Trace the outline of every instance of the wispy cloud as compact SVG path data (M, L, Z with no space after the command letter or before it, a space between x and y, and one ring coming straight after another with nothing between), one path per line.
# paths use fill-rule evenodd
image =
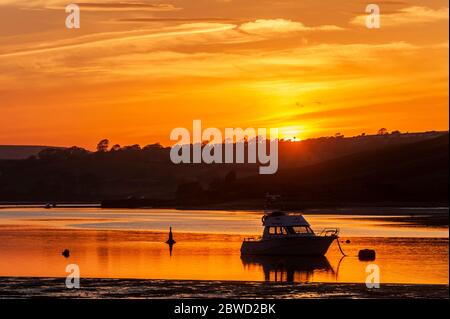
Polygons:
M204 17L204 18L181 18L176 17L172 18L168 17L164 17L160 18L156 17L141 17L137 18L129 18L119 19L116 21L121 22L151 23L156 22L174 22L185 23L208 22L217 22L234 23L238 23L239 20L231 18Z
M250 33L258 34L284 33L289 32L314 31L334 31L343 30L343 28L333 25L325 25L314 27L305 26L303 23L279 18L280 19L259 19L252 22L243 23L239 26L239 30Z
M170 39L181 39L181 37L187 38L185 44L194 43L198 42L203 43L206 35L211 35L208 39L214 43L220 44L243 43L250 43L260 40L261 36L268 37L275 37L281 33L288 34L292 32L304 31L341 30L338 26L326 26L308 27L299 22L281 19L269 20L258 20L241 24L231 20L228 24L226 19L214 21L199 19L187 19L186 22L182 19L172 19L147 18L142 21L148 21L175 22L175 24L165 26L161 26L156 29L142 29L131 31L123 31L100 33L72 38L57 40L47 43L42 43L38 45L34 45L29 49L29 45L19 48L12 48L3 51L0 55L0 59L7 58L64 51L70 51L95 48L113 47L123 45L140 45L147 47L156 41L163 39L167 39L166 44L170 43ZM182 22L177 25L176 22Z
M182 9L171 4L160 3L154 4L137 1L122 1L118 2L110 1L103 1L90 2L78 2L74 1L78 6L84 10L95 11L174 11ZM61 9L71 2L63 0L3 0L0 5L17 6L17 7L34 9L38 8L43 9Z
M152 4L136 2L121 2L117 3L109 2L104 3L77 3L81 9L85 10L100 11L158 11L174 11L182 9L171 4Z
M157 31L140 30L140 31L126 33L122 32L111 32L108 38L100 39L96 39L96 35L89 37L83 37L82 39L94 38L91 40L77 41L70 43L63 43L61 44L55 43L51 46L32 49L29 49L0 54L0 58L15 57L37 54L49 53L54 52L87 48L104 47L110 45L118 45L126 43L130 43L138 41L162 38L167 38L181 36L201 34L220 32L228 30L234 29L235 25L231 24L209 23L193 23L189 24L184 24L179 26Z

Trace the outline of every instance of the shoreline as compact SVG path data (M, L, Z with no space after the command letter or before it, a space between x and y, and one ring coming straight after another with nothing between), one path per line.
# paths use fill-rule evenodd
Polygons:
M395 215L396 221L400 219L406 224L414 224L419 226L436 227L449 227L449 206L346 206L321 207L317 206L313 208L295 209L287 209L291 212L299 212L308 215L330 215L353 216L366 216L369 218L372 216L383 217L385 221L391 221ZM264 213L263 209L257 208L251 209L247 208L239 209L235 207L189 207L191 208L171 206L161 207L103 207L98 203L57 203L55 207L48 208L49 212L53 209L78 209L95 208L114 211L127 210L154 210L163 209L182 211L223 211L234 212L238 211L245 212L259 212ZM4 209L14 209L47 208L41 203L10 203L0 202L0 211Z
M445 211L450 209L449 203L370 203L362 203L357 202L353 203L304 203L304 206L300 208L285 208L285 210L300 211L328 210L327 214L331 214L336 210L353 210L357 209L368 210L366 209L381 210L387 209L404 210L431 209ZM55 205L56 208L93 208L116 209L171 209L183 211L186 210L195 210L200 211L204 210L221 211L264 211L263 205L242 204L244 205L236 204L196 205L181 206L175 205L165 205L126 207L114 206L110 207L102 206L102 202L49 202ZM0 201L0 208L43 208L48 202L42 201ZM336 212L342 215L345 211ZM292 205L283 205L287 207Z
M281 299L298 298L328 299L332 298L343 299L354 298L367 299L390 298L401 299L405 298L422 299L449 299L449 284L380 284L380 288L367 289L364 283L294 283L239 281L207 281L185 280L125 279L99 278L80 278L81 289L66 289L65 284L65 278L15 277L0 277L0 299L19 298L56 298L135 299L139 298L150 299L166 298L170 299L181 298L248 298L252 299L261 298Z

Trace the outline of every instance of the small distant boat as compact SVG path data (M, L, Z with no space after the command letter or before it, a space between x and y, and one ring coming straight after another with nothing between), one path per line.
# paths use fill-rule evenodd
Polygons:
M54 206L50 203L46 203L44 207L44 208L49 209L53 207Z
M298 256L324 256L328 250L333 241L338 238L339 228L328 228L323 230L319 233L314 232L302 214L289 213L281 211L273 211L264 215L262 221L264 228L262 237L256 238L247 238L242 242L241 251L241 255L275 255Z

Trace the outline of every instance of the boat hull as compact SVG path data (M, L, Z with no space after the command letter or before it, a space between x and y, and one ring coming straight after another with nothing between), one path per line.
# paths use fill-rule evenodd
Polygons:
M328 249L336 237L337 236L328 236L324 237L320 236L314 236L308 237L303 237L277 238L264 239L257 241L243 241L241 248L241 255L274 255L297 256L324 256L328 250Z

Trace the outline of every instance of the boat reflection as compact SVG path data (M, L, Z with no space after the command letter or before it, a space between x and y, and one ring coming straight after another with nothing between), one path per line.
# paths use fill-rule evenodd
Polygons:
M323 256L280 256L246 255L242 255L241 259L244 266L250 268L257 267L261 268L264 273L264 277L266 281L283 282L311 282L314 272L324 272L334 276L335 273L327 258Z

